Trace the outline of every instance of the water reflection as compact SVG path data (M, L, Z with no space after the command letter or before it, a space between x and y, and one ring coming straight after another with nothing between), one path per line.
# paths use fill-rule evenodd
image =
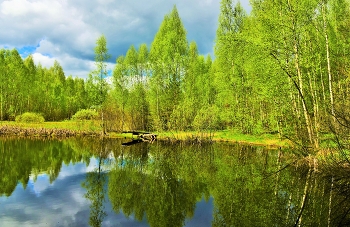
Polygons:
M108 214L104 211L105 207L104 204L106 200L105 199L106 188L105 186L107 178L104 167L108 161L108 158L110 151L107 150L106 141L104 138L99 141L99 147L94 150L93 151L96 157L98 163L96 167L93 171L86 173L86 180L81 184L86 190L84 197L91 201L90 210L89 224L94 227L98 227L102 225L103 220Z
M135 213L135 218L141 221L145 215L148 221L151 226L183 226L186 218L192 218L194 213L197 202L201 200L203 193L209 196L209 191L202 179L198 177L193 168L195 163L178 154L174 147L170 146L165 150L159 146L158 148L149 152L149 156L143 155L139 156L131 151L124 151L119 161L119 164L110 172L109 179L109 195L113 208L117 212L121 211L128 216ZM188 167L185 172L179 167Z
M73 139L59 141L51 140L0 138L0 153L1 157L0 180L0 226L129 226L345 226L349 224L350 203L348 199L349 193L349 174L344 167L323 177L313 169L298 164L289 152L278 150L268 150L263 148L235 145L218 144L197 146L171 145L158 142L153 144L141 143L127 147L122 146L123 140Z
M47 140L31 139L22 139L18 140L14 138L0 138L0 153L1 157L0 162L0 186L0 195L10 196L15 189L18 183L21 183L24 189L26 188L29 180L29 177L32 176L34 180L42 173L46 174L49 178L50 183L53 183L59 174L63 163L65 164L83 162L88 164L91 154L86 150L73 149L72 141L57 141L53 140L49 142Z

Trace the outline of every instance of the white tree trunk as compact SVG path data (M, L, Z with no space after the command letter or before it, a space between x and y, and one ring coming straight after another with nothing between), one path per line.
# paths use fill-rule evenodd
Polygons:
M328 76L329 88L330 100L331 112L333 119L334 123L335 121L335 117L334 102L332 84L332 77L331 70L330 57L329 42L327 30L327 24L325 7L325 3L323 0L322 5L323 22L324 28L324 33L326 45L326 49L327 67Z

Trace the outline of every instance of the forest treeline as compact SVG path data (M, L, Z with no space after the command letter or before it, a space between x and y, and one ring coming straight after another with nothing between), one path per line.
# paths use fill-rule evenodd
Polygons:
M77 78L73 78L72 76L66 77L62 68L56 60L53 66L48 69L40 65L35 66L32 55L23 60L16 49L10 50L0 49L0 116L1 120L14 120L15 117L25 112L35 112L43 114L46 120L62 120L68 118L81 108L86 108L88 104L87 91L88 91L87 84L83 79Z
M166 15L150 46L142 44L136 48L133 44L124 56L118 56L113 73L113 86L105 83L106 69L103 63L108 60L107 48L101 51L107 55L101 59L96 58L98 71L91 73L86 80L65 76L62 68L57 61L49 70L34 64L31 56L23 60L16 50L0 50L1 107L1 120L13 119L17 115L28 111L39 112L43 114L46 120L58 120L69 119L77 110L89 108L99 109L108 129L121 131L127 129L150 130L206 130L233 129L245 134L277 133L315 147L319 146L322 135L338 130L344 131L341 125L347 123L350 106L349 91L350 11L349 0L252 0L249 15L239 3L232 0L222 0L214 49L215 57L199 55L196 43L187 41L186 32L176 7Z

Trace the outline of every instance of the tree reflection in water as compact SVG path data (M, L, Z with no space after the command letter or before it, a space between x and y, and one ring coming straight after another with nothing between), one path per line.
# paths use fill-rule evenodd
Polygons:
M323 172L325 177L328 181L327 188L324 190L330 191L328 196L329 206L329 215L328 220L329 226L350 226L350 170L349 166L343 166L338 163L334 163L334 165L328 168Z
M207 200L212 195L214 203L212 226L273 226L277 224L284 226L327 226L328 221L332 227L346 222L347 215L338 208L348 208L343 204L337 203L337 214L334 208L330 209L333 219L329 219L331 195L333 205L338 201L335 197L334 187L331 194L329 178L323 178L313 169L295 162L291 154L277 150L267 150L263 148L236 145L227 146L220 144L199 147L176 145L164 145L158 143L151 146L141 145L133 150L125 150L118 160L119 164L110 172L108 191L113 208L117 213L121 211L127 216L134 214L136 219L141 220L146 218L150 226L185 226L185 220L192 217L197 203L204 196ZM343 214L342 218L333 218L339 213Z
M179 144L166 144L159 141L153 144L141 143L128 147L121 147L122 140L81 138L59 141L51 141L11 138L0 138L1 147L0 194L9 198L19 182L25 189L30 175L35 176L44 173L49 175L50 182L54 182L60 171L62 163L84 163L88 166L92 152L97 161L95 169L87 174L82 186L87 189L85 196L90 202L90 226L102 226L107 214L105 206L110 201L113 209L116 213L123 212L127 218L131 216L138 220L147 221L150 226L183 226L194 216L197 202L204 199L213 201L210 214L212 222L206 224L216 226L350 226L350 173L348 165L327 165L329 169L321 168L321 162L318 170L294 161L299 159L287 151L276 150L232 144L217 143L212 145L190 146ZM111 164L108 151L112 151L116 160ZM110 211L108 218L113 217L114 213Z
M190 218L193 216L196 204L202 197L203 193L210 195L203 178L201 178L194 166L199 165L190 156L196 152L187 149L185 153L180 154L174 151L180 151L174 146L170 146L166 147L155 145L148 151L148 146L144 144L139 144L140 152L134 153L129 150L124 151L123 157L119 159L119 165L114 168L110 173L109 178L109 196L113 208L117 213L121 211L128 216L134 214L136 219L141 221L145 216L150 226L184 226L186 217ZM149 152L147 157L141 154L147 154Z
M99 142L99 146L93 152L98 162L96 167L94 171L86 173L86 180L81 184L87 191L85 195L85 198L89 199L91 203L90 208L90 213L89 222L90 226L97 227L102 226L103 219L108 215L104 210L106 187L107 174L105 173L103 168L105 163L108 159L109 152L106 148L106 140L102 138Z

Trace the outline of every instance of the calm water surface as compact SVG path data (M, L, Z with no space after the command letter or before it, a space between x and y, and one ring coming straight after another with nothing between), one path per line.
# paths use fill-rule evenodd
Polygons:
M90 138L81 139L51 140L7 138L0 138L0 226L190 226L346 226L348 222L349 202L344 202L346 196L336 189L331 180L324 178L316 177L314 171L294 164L288 165L294 161L292 152L277 149L271 150L260 147L243 146L235 144L191 145L172 145L156 142L152 144L142 143L126 147L121 145L125 140L116 139L102 140Z

